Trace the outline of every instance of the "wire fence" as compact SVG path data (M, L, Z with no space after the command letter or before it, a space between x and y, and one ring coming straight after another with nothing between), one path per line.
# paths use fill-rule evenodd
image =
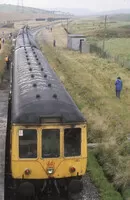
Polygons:
M95 43L94 44L90 44L90 53L95 53L100 57L107 59L112 62L114 62L118 64L122 67L125 67L130 70L130 60L124 58L124 59L119 56L120 55L114 56L109 53L110 52L105 51Z

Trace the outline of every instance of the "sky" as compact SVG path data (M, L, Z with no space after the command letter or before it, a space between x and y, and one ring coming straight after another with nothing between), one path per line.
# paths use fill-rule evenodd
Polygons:
M57 8L87 8L93 11L102 11L113 10L126 8L130 8L130 0L23 0L24 7L25 6L34 7L46 9ZM22 0L0 0L0 3L17 4L17 2L22 2Z

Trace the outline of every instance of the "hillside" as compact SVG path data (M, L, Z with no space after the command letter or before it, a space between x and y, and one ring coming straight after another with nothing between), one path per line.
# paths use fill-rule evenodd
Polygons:
M107 11L100 12L100 14L105 15L116 15L125 14L129 14L130 13L130 9L129 8L127 9L120 9Z
M57 16L58 17L62 17L59 15L55 15L57 14L53 15L55 14L51 11L46 10L37 8L25 7L23 8L19 6L19 7L15 5L5 4L0 4L0 23L3 23L7 21L12 21L29 20L33 20L37 18L45 18ZM64 16L65 18L65 15Z
M130 115L129 108L130 110L130 103L129 105L130 96L129 92L130 88L129 71L115 63L98 57L93 54L81 54L78 52L71 51L66 48L67 39L66 34L63 28L58 26L51 32L45 31L39 34L39 43L50 64L53 68L59 77L61 81L69 92L84 115L87 119L88 123L88 141L97 143L97 142L101 143L100 148L96 150L96 154L103 168L105 173L118 189L123 190L128 187L130 182L129 161L129 148L127 138L127 134L129 133L130 127L129 121ZM121 77L123 81L123 90L121 94L121 100L117 99L115 95L115 86L114 84L117 76ZM57 43L56 48L52 48L52 44L55 37ZM42 45L43 38L45 39L46 43ZM109 199L113 200L115 199L110 197Z
M96 13L86 8L58 8L60 11L70 13L77 16L90 16L95 14Z
M5 4L0 4L0 12L8 13L9 12L17 12L22 11L22 7L19 6L19 7L15 5ZM49 14L52 13L50 11L41 9L28 7L24 7L24 9L23 7L24 13L37 14L42 13L43 14L47 14L45 13Z
M130 21L130 14L126 13L128 14L114 14L108 15L108 20L111 21L121 21L124 22L122 21L126 22ZM99 19L102 20L104 20L104 16L102 16L100 15Z
M109 16L110 21L111 20L118 21L130 21L130 14L116 14L118 15Z
M37 16L38 12L37 8L35 11L34 7L32 10L32 8L24 7L24 13L21 7L16 7L18 6L12 5L0 4L0 22L3 23L7 21L17 21L24 20L35 19ZM42 10L42 11L39 9L41 12L41 14L45 16L47 14L48 16L49 12Z

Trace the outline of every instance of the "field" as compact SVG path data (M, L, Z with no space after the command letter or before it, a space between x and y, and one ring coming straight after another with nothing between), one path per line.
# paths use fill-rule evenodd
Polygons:
M123 59L130 60L130 38L114 38L112 39L106 40L105 45L105 50L115 56L118 56ZM97 44L100 46L102 46L102 41Z
M37 18L45 18L45 19L49 17L53 18L55 17L59 18L61 17L63 18L67 16L62 14L60 16L58 13L58 15L54 13L51 11L46 10L42 9L27 7L22 8L22 7L19 6L19 7L15 5L5 4L0 4L0 24L5 23L8 21L9 22L27 20L25 21L30 20L35 20Z
M129 61L130 57L130 49L129 45L130 39L130 15L118 15L114 17L108 17L106 26L105 43L105 48L104 50L113 56L120 57L118 58L126 61ZM87 39L90 43L94 43L101 47L101 49L103 45L104 31L104 19L105 18L101 17L94 20L90 20L85 19L79 20L72 22L70 22L69 29L70 32L73 33L81 33L85 35L86 35ZM123 21L123 19L125 20L127 21Z
M106 60L90 54L81 54L78 52L71 51L66 49L67 39L67 35L62 26L58 26L53 29L53 34L47 30L40 34L39 35L39 44L43 39L43 34L46 42L46 46L44 43L44 49L42 45L41 46L51 65L60 78L66 88L73 98L80 109L84 114L87 119L88 123L88 138L89 142L96 142L100 143L100 147L96 151L96 156L103 167L104 171L109 179L113 182L116 188L123 190L127 188L129 184L130 180L130 172L129 167L130 163L129 154L128 150L129 144L127 140L127 134L129 133L130 127L129 118L130 120L130 92L130 86L129 71L126 69L121 67L115 63L111 63ZM117 76L121 76L123 80L123 91L121 95L121 101L115 97L115 89L114 83ZM57 47L55 48L51 47L55 38Z

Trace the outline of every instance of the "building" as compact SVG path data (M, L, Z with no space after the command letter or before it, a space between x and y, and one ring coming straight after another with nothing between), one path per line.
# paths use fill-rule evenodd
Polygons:
M68 39L67 46L68 48L73 50L80 51L82 52L82 48L84 45L85 43L86 45L86 36L79 34L68 34Z

